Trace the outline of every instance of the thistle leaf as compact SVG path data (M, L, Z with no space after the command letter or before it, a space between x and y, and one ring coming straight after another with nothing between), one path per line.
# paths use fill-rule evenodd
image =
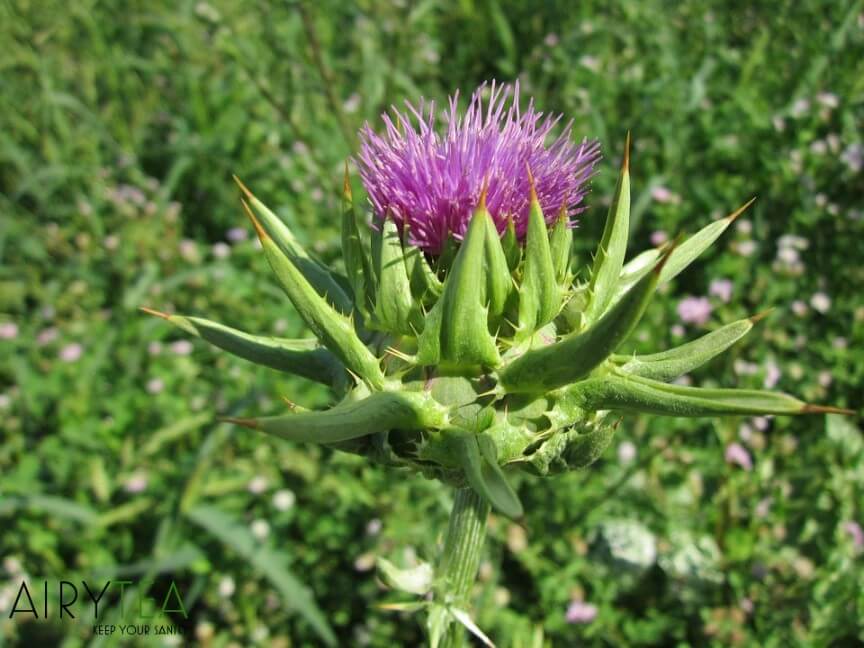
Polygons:
M347 273L347 277L354 295L354 302L358 310L364 315L364 319L368 319L368 315L371 311L373 302L375 278L371 265L371 261L361 239L357 223L357 217L353 202L346 161L343 191L343 205L341 238L344 261Z
M562 210L556 223L550 235L550 248L557 282L564 288L570 281L570 265L573 236L573 232L569 225L568 218L565 210L562 206Z
M507 226L503 236L501 240L510 273L514 272L519 265L522 255L522 249L520 245L516 234L514 221L512 217L508 217Z
M205 340L217 347L246 360L281 371L304 377L324 384L344 386L344 382L347 378L344 367L332 353L319 345L317 341L309 339L294 340L265 336L257 336L202 318L166 314L146 308L142 308L145 312L162 318L189 333Z
M723 233L756 199L754 197L734 212L709 224L679 244L673 252L660 277L660 284L667 282L677 276L716 241ZM632 285L647 273L661 254L661 250L656 249L643 252L626 264L623 269L616 292L616 297L621 295Z
M587 324L595 321L602 315L613 296L624 262L629 232L630 194L629 161L630 137L628 133L625 145L625 151L613 199L608 212L603 234L594 258L588 290L590 296L586 314Z
M227 418L226 421L268 433L291 441L327 444L340 442L394 429L409 430L422 430L442 427L448 422L445 408L435 402L428 394L421 392L376 392L361 400L344 402L328 410L316 412L306 412L254 419Z
M403 335L414 335L423 325L419 310L412 297L411 288L405 261L405 256L396 224L389 218L381 223L382 233L376 242L380 247L375 255L376 263L375 269L378 280L375 300L374 319L375 325L383 330Z
M494 441L486 435L473 433L460 430L450 429L443 432L443 437L451 449L450 453L459 462L472 489L488 501L496 510L513 519L523 517L523 507L518 497L507 481L497 459L497 451Z
M717 240L724 231L755 201L755 196L733 213L710 224L678 245L670 257L661 274L660 283L668 282L680 273Z
M560 305L560 291L556 278L545 220L534 186L533 177L528 173L531 186L531 199L526 239L523 278L519 291L518 328L515 338L525 339L556 316Z
M243 203L261 241L265 255L284 290L302 318L321 342L325 346L339 358L347 369L366 381L375 389L383 388L384 376L376 358L358 337L350 320L330 306L323 297L319 295L292 261L269 236L244 201Z
M645 250L639 254L624 265L618 281L618 292L621 293L621 286L630 286L647 274L656 263L661 254L662 247Z
M655 267L654 271L640 281L612 308L590 327L581 333L574 334L548 346L529 350L506 366L499 374L500 386L508 393L538 393L553 390L585 377L600 364L622 343L626 340L641 318L655 290L667 254Z
M506 256L497 230L484 204L482 208L484 224L486 228L486 233L484 249L485 253L485 272L486 278L484 298L488 304L490 315L495 319L503 313L507 300L513 288L513 284Z
M407 237L402 246L407 248L405 255L405 262L413 298L424 304L432 304L441 294L443 286L429 264L422 250L418 247L408 244Z
M695 340L663 352L640 356L612 356L612 360L617 364L622 372L660 381L670 381L704 364L727 349L747 334L755 323L768 314L766 313L730 323Z
M575 397L580 406L589 410L612 410L682 417L691 417L733 415L789 415L845 411L834 408L809 405L787 394L758 390L728 389L711 389L673 385L635 376L613 375L587 380L570 387L568 392Z
M484 261L485 255L486 225L484 221L489 215L478 208L473 217L468 230L445 281L441 297L430 312L418 342L418 363L424 365L440 364L449 368L461 368L481 366L497 366L501 361L494 339L489 333L487 324L488 312L483 288L486 284Z
M352 301L344 291L333 273L307 253L291 231L279 217L267 207L235 176L235 180L248 202L244 201L245 209L254 214L259 226L298 270L319 295L325 298L327 302L342 314L350 314L353 307Z

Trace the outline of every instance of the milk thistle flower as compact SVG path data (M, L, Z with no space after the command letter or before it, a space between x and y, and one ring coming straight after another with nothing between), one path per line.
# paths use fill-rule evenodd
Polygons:
M455 489L454 504L440 560L402 571L381 557L378 562L384 581L424 599L404 609L425 609L431 645L463 646L464 628L486 639L469 615L471 587L478 572L489 510L517 520L524 512L510 475L519 470L541 477L587 467L607 449L624 414L639 413L684 417L790 415L843 410L809 405L789 395L767 391L697 388L674 382L741 340L763 316L758 315L721 326L693 341L658 353L638 355L622 351L660 285L676 277L720 236L747 206L709 224L685 240L646 251L625 262L630 225L629 137L601 239L589 268L572 267L573 216L580 211L599 153L597 142L570 143L570 125L548 144L559 118L543 118L531 103L522 111L517 87L492 86L485 105L480 87L462 115L455 95L450 101L443 132L436 131L434 106L421 104L384 119L385 135L364 127L358 163L374 215L372 228L353 200L347 165L341 218L344 273L322 263L302 247L286 224L240 182L243 205L278 281L316 339L287 339L247 333L203 318L145 310L218 347L250 361L327 385L334 395L332 408L313 412L290 404L282 415L227 420L295 442L317 443L439 480ZM327 627L318 628L323 640L336 641Z
M518 240L524 240L528 226L530 187L526 167L533 173L535 190L547 225L553 225L563 209L569 219L584 209L581 203L587 191L587 183L600 156L599 142L586 140L578 145L571 142L571 121L551 143L546 143L562 116L544 115L536 110L532 99L524 111L520 109L519 84L502 86L492 82L485 107L483 99L486 84L474 91L465 114L460 114L457 93L450 97L443 134L435 130L436 104L422 101L416 106L406 102L406 111L393 110L393 116L384 115L385 133L379 137L367 122L361 132L361 149L358 159L360 173L376 216L393 218L401 227L407 226L411 243L432 254L440 253L450 234L460 241L464 237L482 191L486 186L486 206L498 232L504 234L509 219L513 220Z

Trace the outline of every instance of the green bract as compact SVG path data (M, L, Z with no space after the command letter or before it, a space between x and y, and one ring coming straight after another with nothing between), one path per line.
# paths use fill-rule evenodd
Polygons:
M524 247L520 247L511 224L500 237L482 197L462 242L451 242L437 259L408 243L408 237L389 219L363 237L364 222L354 210L346 169L342 231L345 276L339 275L305 252L285 224L242 185L244 204L277 279L318 342L255 336L203 319L155 313L196 336L247 360L330 385L336 399L331 409L319 412L294 409L281 416L231 421L291 440L321 443L389 465L410 468L458 487L469 486L504 515L520 517L523 509L505 474L518 467L541 476L585 467L599 457L612 438L620 412L690 416L792 414L832 411L774 392L684 387L668 383L713 358L743 337L760 317L736 321L677 348L641 357L615 354L633 332L660 284L674 277L715 241L742 210L713 223L678 244L645 252L625 264L630 205L629 152L624 159L600 244L585 281L575 280L571 260L572 233L563 214L549 231L532 183L530 213Z

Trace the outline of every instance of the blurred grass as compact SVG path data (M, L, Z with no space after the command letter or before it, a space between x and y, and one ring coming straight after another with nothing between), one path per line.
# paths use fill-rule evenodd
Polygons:
M416 620L370 609L387 598L370 573L369 555L387 555L402 564L430 555L447 515L447 494L438 486L368 466L358 459L217 427L212 415L276 410L283 394L311 407L328 398L320 389L195 346L190 355L175 331L136 312L140 304L208 316L254 331L299 335L303 330L251 242L228 230L245 227L230 174L240 175L327 263L337 263L337 194L342 162L356 149L356 129L394 104L424 96L440 102L457 87L465 95L483 80L517 78L542 109L574 118L574 136L600 137L606 154L576 240L584 259L597 242L625 131L634 134L635 248L647 247L652 231L691 231L758 194L743 223L672 287L664 306L652 307L636 345L654 349L680 340L674 304L682 296L707 294L712 278L733 281L732 303L713 297L713 326L773 306L781 312L695 380L758 387L780 366L779 387L813 400L861 410L864 379L861 127L864 110L864 2L809 0L788 5L646 0L615 6L595 1L529 4L506 0L274 3L9 0L0 6L0 232L0 322L17 328L1 340L0 555L18 560L31 578L124 572L172 574L192 600L188 631L202 641L316 646L316 633L248 566L250 561L184 521L179 512L212 506L242 525L267 520L266 552L285 554L296 577L308 586L342 644L415 645L421 638ZM616 460L614 451L588 472L548 481L522 480L528 539L504 520L494 520L490 563L480 587L479 624L502 645L526 646L540 624L550 645L821 644L864 641L861 556L844 524L864 521L861 432L816 420L710 423L626 421L620 436L638 447L635 465ZM682 578L658 563L631 583L593 550L599 524L615 517L641 521L668 555L679 530L717 543L723 582ZM87 643L89 627L2 621L0 631L14 645ZM598 619L585 627L565 624L566 603L582 596L600 606ZM724 463L723 447L737 438L745 444L757 464L750 473ZM296 506L280 509L273 496L284 489L296 493ZM19 577L4 562L0 594ZM809 304L821 292L831 300L824 313ZM237 584L231 597L218 593L228 578ZM798 251L798 265L788 263L790 244ZM805 243L780 243L790 233Z

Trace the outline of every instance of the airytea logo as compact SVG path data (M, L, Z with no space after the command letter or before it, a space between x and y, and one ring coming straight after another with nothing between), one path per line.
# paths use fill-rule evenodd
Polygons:
M176 624L149 621L158 617L163 621L168 614L179 615L185 620L188 616L181 594L175 582L171 580L163 597L154 598L147 596L150 584L126 580L119 580L94 583L83 580L74 582L68 580L32 582L23 579L8 615L9 619L54 619L93 622L93 633L99 635L120 635L127 636L183 634L183 628ZM110 600L116 600L120 614L111 619L117 623L102 623L101 619L108 610ZM124 601L124 595L131 593L134 602Z

